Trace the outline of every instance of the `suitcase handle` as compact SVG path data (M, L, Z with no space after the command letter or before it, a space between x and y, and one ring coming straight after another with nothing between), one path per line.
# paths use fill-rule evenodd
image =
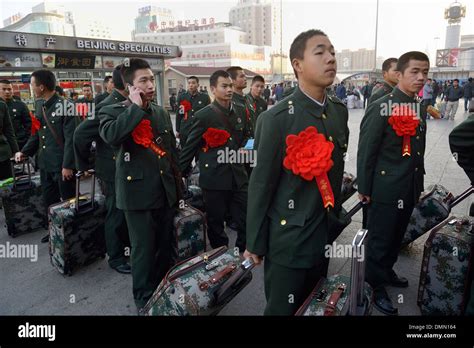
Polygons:
M28 180L29 186L33 185L32 184L31 174L30 159L28 158L24 159L20 162L23 164L23 169L26 163L27 164ZM16 177L14 171L14 163L16 163L15 159L13 158L10 159L10 164L13 177L13 187L16 191L17 185L17 180L19 180L20 179Z
M471 186L458 196L457 196L453 199L449 205L450 210L451 209L455 206L461 202L473 193L474 193L474 186Z
M82 177L86 174L82 171L78 171L75 175L76 179L76 187L75 204L75 208L77 213L79 213L79 197L81 177ZM95 170L91 169L87 171L91 174L92 178L91 185L91 205L92 209L94 209L95 199Z
M361 251L364 246L364 242L367 235L368 231L367 229L360 229L356 234L352 242L352 251L351 274L351 286L349 302L349 315L360 315L358 309L364 306L365 297L364 292L365 276L365 254L364 256L364 260L359 261L357 256L361 255Z
M242 280L246 278L246 277L251 271L255 265L251 258L245 260L241 263L237 269L219 289L215 293L215 304L218 305L226 303L226 300L231 296L233 292Z
M364 206L368 204L369 203L365 202L360 201L352 207L346 214L345 216L346 218L350 218L354 215Z

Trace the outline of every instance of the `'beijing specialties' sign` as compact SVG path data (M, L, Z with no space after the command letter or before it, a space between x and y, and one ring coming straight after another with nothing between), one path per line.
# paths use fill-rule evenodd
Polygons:
M134 53L153 53L163 55L167 55L171 54L171 48L166 46L161 46L150 44L133 43L104 41L100 40L91 40L79 39L76 40L77 48L82 49L92 50L109 51L117 51L127 53L133 52Z

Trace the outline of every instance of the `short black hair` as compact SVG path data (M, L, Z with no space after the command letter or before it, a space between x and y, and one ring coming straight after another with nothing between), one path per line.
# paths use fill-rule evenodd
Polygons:
M410 60L425 61L429 63L430 62L428 57L425 53L417 51L412 51L405 53L399 57L396 70L402 73L402 75L407 68L408 68Z
M1 81L0 79L0 83L3 84L12 84L12 82L8 80L4 79L2 79Z
M108 83L111 78L112 80L112 76L106 76L104 79L103 83L106 84Z
M199 78L193 75L193 76L188 77L187 81L188 80L192 79L196 80L197 83L199 83Z
M40 69L35 71L31 74L31 77L34 77L38 85L44 85L47 90L50 91L54 91L55 89L56 83L56 79L54 75L50 70L44 69Z
M467 81L472 82L473 80L473 78L471 77L467 79L469 80Z
M243 71L244 69L242 67L238 66L232 66L227 69L226 70L226 71L230 76L232 80L235 80L237 77L237 71L241 70Z
M210 77L210 86L216 87L217 86L217 82L219 77L227 78L231 78L230 74L226 71L222 70L216 70Z
M304 53L306 46L308 40L315 36L327 36L323 31L315 29L311 29L301 33L295 38L290 47L290 63L292 64L293 59L304 59ZM297 72L293 69L296 77L298 78Z
M82 89L87 88L91 88L92 90L92 86L91 85L86 83L86 85L85 83L82 87Z
M456 81L459 83L459 79L454 79L453 82Z
M396 58L389 58L385 60L382 65L382 71L384 72L388 72L390 69L392 64L394 63L398 63L398 59Z
M265 83L265 82L264 78L260 75L257 75L253 77L252 81L252 85L256 82L260 82Z
M130 59L129 59L127 64L122 64L121 73L124 83L133 84L134 74L136 70L145 69L151 69L150 65L149 64L146 60L139 58L132 58Z
M62 87L57 85L56 87L55 85L55 90L60 96L64 96L64 94L65 94L63 89Z
M121 90L121 91L125 90L125 88L121 73L122 65L123 64L120 64L115 67L112 74L112 80L114 84L114 86L117 90Z

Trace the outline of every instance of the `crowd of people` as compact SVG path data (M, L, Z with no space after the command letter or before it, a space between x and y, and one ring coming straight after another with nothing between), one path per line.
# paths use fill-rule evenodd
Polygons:
M31 85L37 100L33 122L40 125L30 135L31 121L27 108L14 106L16 115L8 103L21 103L11 98L11 83L0 80L1 98L0 111L5 139L0 165L1 179L12 175L8 161L13 154L17 162L36 155L40 173L45 207L74 196L74 172L91 170L90 143L96 142L95 168L106 197L107 214L105 228L109 265L119 272L132 274L134 300L138 310L143 308L166 273L175 261L173 219L183 198L183 179L190 175L194 162L200 169L199 185L202 189L207 220L209 241L212 248L230 245L224 224L231 221L237 233L236 246L245 258L251 258L258 266L264 259L266 315L293 315L320 279L327 274L329 259L324 256L325 245L331 244L347 224L343 212L340 191L349 139L348 110L343 100L350 93L364 99L367 109L361 124L357 156L359 198L369 206L364 213L364 227L368 228L366 279L374 289L374 305L385 314L396 315L397 311L386 291L386 286L407 287L409 282L393 270L408 220L423 189L426 114L420 113L411 138L411 156L402 156L402 140L380 114L383 103L406 103L416 109L418 94L428 80L429 58L422 52L408 52L385 61L383 67L383 80L376 89L370 82L361 89L343 83L334 87L337 68L334 48L328 36L320 30L309 30L297 36L290 47L290 59L298 82L297 86L286 86L282 83L269 87L262 76L255 76L246 95L247 81L244 68L237 66L215 71L210 78L210 94L200 87L197 76L188 77L186 92L183 88L170 98L171 109L177 113L175 130L168 111L154 102L156 90L153 71L145 60L133 58L115 68L111 77L104 81L108 92L93 98L91 86L83 85L83 97L74 102L91 106L74 117L59 113L61 104L73 102L62 97L53 73L46 69L34 71L31 77ZM240 152L253 139L259 162L245 163L219 160L221 150ZM130 263L124 254L124 234L129 237L131 248ZM467 154L459 153L459 165L473 166ZM438 92L452 102L452 87ZM428 90L423 103L430 103L428 96L434 94ZM273 96L277 104L267 110ZM400 198L405 202L403 208L398 207Z

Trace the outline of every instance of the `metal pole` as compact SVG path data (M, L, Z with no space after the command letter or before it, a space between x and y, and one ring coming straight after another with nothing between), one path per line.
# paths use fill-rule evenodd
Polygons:
M376 11L376 22L375 35L375 39L374 62L374 73L376 70L377 66L377 48L378 30L378 24L379 6L379 0L377 0Z

